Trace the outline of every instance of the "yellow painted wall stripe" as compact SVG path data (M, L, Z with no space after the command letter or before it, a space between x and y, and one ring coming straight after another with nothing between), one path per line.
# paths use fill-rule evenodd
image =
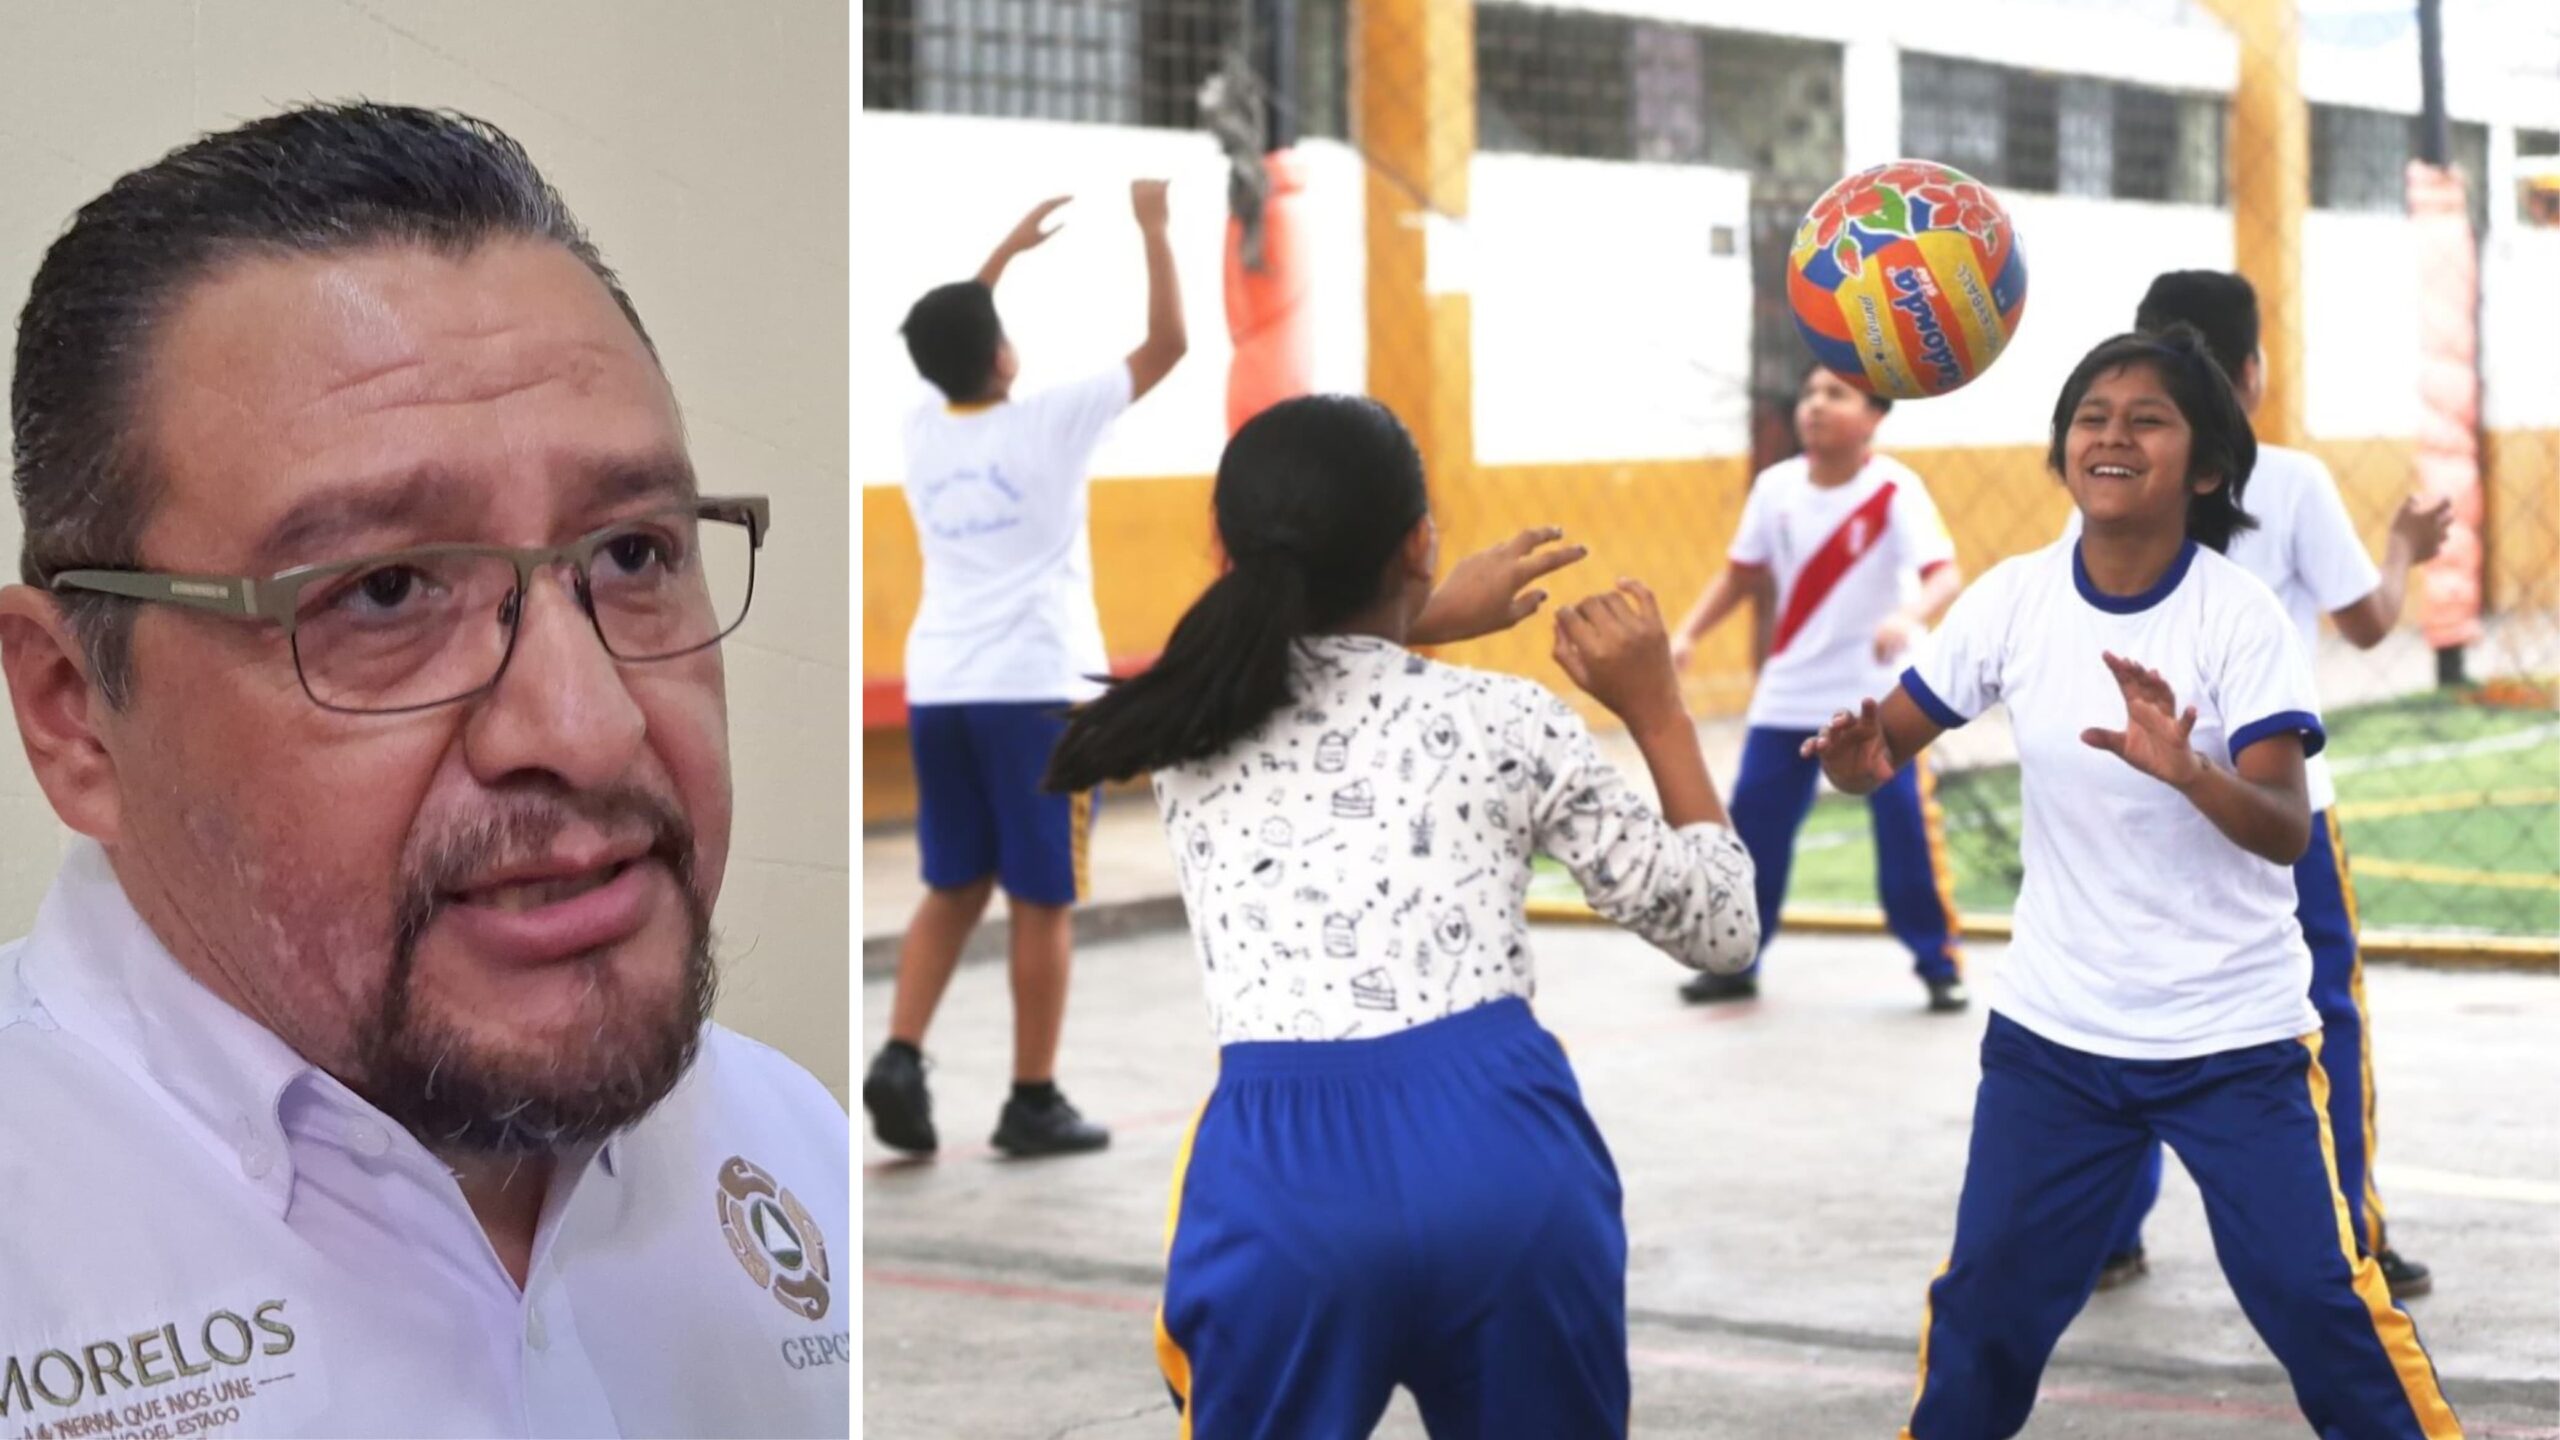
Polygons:
M2359 1258L2354 1240L2351 1214L2339 1187L2334 1138L2328 1123L2329 1081L2319 1060L2322 1036L2316 1032L2300 1038L2307 1057L2306 1076L2334 1211L2336 1241L2351 1270L2351 1283L2374 1325L2376 1337L2395 1371L2425 1440L2461 1440L2462 1430L2441 1393L2432 1363L2418 1341L2412 1321L2392 1303L2378 1263L2369 1257Z

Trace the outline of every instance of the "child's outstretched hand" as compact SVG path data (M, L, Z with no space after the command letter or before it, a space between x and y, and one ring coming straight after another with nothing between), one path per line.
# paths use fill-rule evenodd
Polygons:
M1556 614L1556 658L1572 681L1637 731L1657 724L1688 723L1672 664L1667 634L1656 598L1641 582L1621 578L1617 588L1561 608Z
M1891 780L1895 768L1883 729L1878 701L1868 698L1854 715L1846 711L1836 712L1823 730L1802 744L1800 755L1818 758L1827 777L1845 794L1865 794Z
M1048 224L1049 216L1072 200L1072 196L1062 195L1047 199L1034 206L1015 226L1000 247L1010 253L1018 254L1036 248L1054 236L1064 224Z
M2142 773L2183 791L2203 770L2203 760L2188 743L2199 713L2192 705L2180 715L2173 690L2157 672L2109 652L2101 653L2118 684L2128 710L2125 730L2085 729L2080 737L2085 744L2115 754Z
M1549 597L1544 589L1528 589L1534 581L1583 560L1588 552L1585 546L1560 544L1564 531L1555 527L1531 528L1459 560L1432 594L1412 628L1411 643L1421 645L1447 644L1505 631L1533 616Z

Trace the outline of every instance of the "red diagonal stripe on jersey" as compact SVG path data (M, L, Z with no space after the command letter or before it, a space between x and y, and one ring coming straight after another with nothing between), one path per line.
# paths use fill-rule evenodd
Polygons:
M1886 482L1865 502L1847 516L1810 558L1790 595L1772 640L1771 657L1781 654L1848 570L1882 537L1886 513L1897 488L1893 482Z

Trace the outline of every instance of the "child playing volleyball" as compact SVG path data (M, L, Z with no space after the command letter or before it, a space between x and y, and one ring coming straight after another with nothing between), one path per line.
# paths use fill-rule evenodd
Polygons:
M1371 400L1332 396L1284 401L1241 427L1214 482L1216 524L1233 566L1181 618L1156 666L1072 715L1048 779L1062 792L1153 771L1221 1048L1219 1078L1178 1161L1157 1351L1191 1436L1365 1436L1399 1384L1411 1390L1433 1435L1619 1436L1628 1424L1624 1234L1616 1172L1559 1046L1530 1014L1534 972L1523 908L1534 852L1554 854L1577 874L1595 907L1692 967L1739 969L1757 944L1748 856L1730 829L1679 698L1659 611L1635 583L1560 611L1555 654L1571 678L1626 722L1653 773L1660 814L1624 785L1573 711L1531 681L1438 665L1405 646L1460 633L1431 587L1437 549L1419 453L1397 419ZM1525 615L1500 584L1491 625Z
M2012 945L1997 976L1951 1257L1929 1289L1910 1437L2009 1437L2026 1423L2052 1345L2092 1292L2114 1223L2155 1140L2173 1148L2199 1183L2225 1274L2254 1327L2287 1370L2303 1413L2322 1437L2444 1437L2461 1433L2412 1324L2350 1232L2329 1130L2322 1041L2289 868L2312 841L2303 762L2323 744L2306 658L2272 593L2222 553L2248 519L2239 503L2258 448L2228 381L2191 327L2105 341L2072 372L2053 414L2049 459L2082 514L2082 537L2003 562L1966 593L1884 701L1838 716L1806 747L1843 791L1872 791L1938 737L1997 703L2006 705L2021 759L2023 870Z
M1942 614L1963 586L1951 540L1919 475L1871 448L1876 429L1893 402L1858 391L1827 369L1815 364L1801 383L1793 422L1805 453L1772 466L1755 480L1729 551L1729 563L1700 597L1675 634L1675 664L1744 598L1757 594L1778 615L1749 706L1747 736L1732 795L1733 824L1754 861L1762 948L1776 936L1795 840L1815 796L1817 766L1799 750L1832 713L1891 684L1892 662ZM1929 776L1915 765L1867 797L1876 845L1878 887L1889 928L1912 954L1932 1012L1958 1012L1966 1006L1951 889ZM1739 975L1698 974L1683 986L1684 998L1707 1004L1756 996L1757 960ZM1916 574L1918 593L1905 605L1902 582Z
M906 493L924 569L924 587L905 652L908 728L918 791L917 836L927 890L903 937L887 1038L868 1069L862 1095L879 1141L898 1150L927 1155L938 1149L921 1047L965 945L998 887L1009 905L1014 1082L990 1142L1013 1157L1073 1154L1107 1146L1109 1131L1083 1117L1054 1082L1071 962L1073 907L1081 899L1094 796L1043 795L1039 782L1068 704L1099 692L1089 677L1108 668L1090 560L1088 462L1116 418L1166 378L1188 347L1168 227L1167 182L1139 180L1130 189L1148 275L1145 337L1133 351L1080 381L1017 398L1018 357L995 311L994 288L1014 259L1048 241L1064 196L1034 206L998 245L973 280L939 286L914 304L902 328L913 361L940 394L907 417Z
M2249 512L2257 523L2234 538L2227 555L2273 589L2308 652L2317 644L2319 614L2327 612L2341 635L2360 649L2372 649L2398 624L2408 574L2438 553L2451 520L2451 501L2405 501L2393 519L2383 567L2371 562L2327 467L2309 452L2262 444L2248 482ZM2313 839L2293 868L2297 916L2313 958L2311 998L2322 1019L2324 1067L2331 1081L2330 1113L2341 1187L2359 1245L2374 1255L2396 1300L2427 1294L2433 1284L2428 1266L2402 1256L2387 1243L2380 1195L2372 1175L2375 1099L2354 895L2327 757L2312 757L2305 768ZM2177 322L2194 325L2233 384L2244 412L2254 413L2265 384L2255 289L2240 274L2179 270L2157 276L2137 311L2135 329L2155 332ZM2161 1153L2153 1146L2139 1184L2115 1230L2098 1288L2109 1290L2148 1272L2141 1228L2161 1188ZM2076 512L2064 532L2067 540L2080 533Z

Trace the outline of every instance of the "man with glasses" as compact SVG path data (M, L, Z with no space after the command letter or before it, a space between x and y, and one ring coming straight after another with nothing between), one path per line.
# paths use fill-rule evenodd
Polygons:
M30 934L0 956L0 1434L156 1419L262 1434L843 1434L848 1404L850 1183L847 1116L805 1070L707 1021L716 975L708 925L727 857L731 805L721 641L745 620L771 515L763 497L702 494L665 377L628 296L519 145L479 120L360 104L306 107L206 138L118 181L77 215L37 271L17 332L11 416L25 583L0 592L0 660L36 779L76 840Z

